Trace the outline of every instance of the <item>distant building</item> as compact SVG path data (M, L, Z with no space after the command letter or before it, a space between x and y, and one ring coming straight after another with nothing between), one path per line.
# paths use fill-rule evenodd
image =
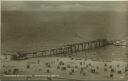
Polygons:
M127 44L126 40L118 40L113 43L113 44L117 46L127 46Z

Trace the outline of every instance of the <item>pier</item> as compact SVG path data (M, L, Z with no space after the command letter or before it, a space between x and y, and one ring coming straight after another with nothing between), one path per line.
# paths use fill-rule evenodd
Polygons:
M54 56L58 56L73 55L71 54L76 53L84 51L93 49L103 47L109 45L107 40L105 39L97 39L99 40L85 42L79 43L68 44L64 46L57 48L53 48L48 50L44 50L36 52L28 53L20 54L12 55L12 58L13 60L26 59L39 57Z

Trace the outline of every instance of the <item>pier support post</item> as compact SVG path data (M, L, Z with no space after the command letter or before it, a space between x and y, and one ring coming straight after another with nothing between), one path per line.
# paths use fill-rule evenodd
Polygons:
M50 55L53 56L57 54L57 50L55 49L51 49L50 51Z
M33 57L37 57L37 52L33 52Z
M61 48L57 48L57 54L62 55L63 55L63 49Z
M47 54L48 50L44 50L43 49L42 54L45 56L49 55Z
M80 43L76 44L78 45L78 51L79 53L81 49L80 48Z
M89 49L92 49L92 42L90 40L89 45Z

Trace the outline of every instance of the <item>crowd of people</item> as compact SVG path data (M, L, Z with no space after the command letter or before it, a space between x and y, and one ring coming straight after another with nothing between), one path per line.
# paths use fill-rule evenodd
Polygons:
M94 62L97 64L94 64L91 60L90 62L85 60L86 61L84 61L80 59L76 60L78 59L70 58L70 61L72 61L72 63L65 62L60 59L61 60L57 59L58 64L55 66L54 63L56 62L48 62L46 63L46 67L48 68L47 72L49 73L53 70L49 70L51 69L49 68L56 67L56 69L63 71L65 71L70 75L68 76L73 75L77 74L75 73L82 75L80 76L85 76L85 77L89 75L87 74L95 74L100 76L100 74L107 74L106 77L111 79L115 79L113 78L118 75L123 75L121 74L125 75L119 78L126 78L126 73L128 73L128 64L122 64L124 65L120 64L116 64L106 63L102 63L102 65L99 64L101 63L96 62L98 63ZM76 62L74 61L78 62L74 64L73 61Z
M24 69L24 71L30 71L36 69L35 71L35 75L37 72L43 75L50 75L55 74L60 76L55 78L57 78L78 79L79 79L78 76L84 79L99 79L97 78L101 77L101 79L116 79L121 78L119 79L124 79L128 78L127 76L128 72L128 63L124 62L120 63L106 62L101 62L93 61L82 58L71 58L73 57L64 58L60 57L56 58L52 57L55 59L50 59L50 57L48 61L47 58L45 61L41 59L45 59L46 58L39 59L34 62L33 63L33 64L28 63L22 66L27 69ZM21 70L20 68L14 67L15 68L6 69L8 68L4 69L3 73L8 75L11 74L18 74L16 75L20 74ZM52 80L52 77L47 77L47 79ZM7 66L3 65L3 69L4 68ZM32 72L27 72L30 73ZM31 70L28 70L29 69Z

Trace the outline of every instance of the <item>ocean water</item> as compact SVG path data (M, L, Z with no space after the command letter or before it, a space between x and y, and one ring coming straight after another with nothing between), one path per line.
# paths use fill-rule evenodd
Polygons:
M98 48L90 50L88 50L84 52L75 54L74 56L76 57L88 59L91 59L95 61L102 61L100 62L105 61L109 61L107 62L116 61L121 61L128 62L128 47L117 46L109 45L110 46L101 47L103 48Z
M128 16L127 11L120 11L112 10L108 8L107 10L97 10L98 8L95 10L77 10L82 8L81 7L77 6L78 9L73 8L73 10L66 10L65 12L65 9L55 11L49 10L11 10L5 9L5 11L3 6L1 22L2 24L1 30L2 30L1 40L2 50L2 54L6 53L23 52L30 52L37 51L59 47L63 45L71 43L89 41L99 39L116 40L127 40L128 42L128 31L127 33L128 27L128 22L127 24ZM128 48L121 47L115 46L106 46L106 47L95 49L90 51L94 52L94 56L89 54L89 58L95 58L112 59L119 58L123 60L127 59L128 55ZM106 9L105 5L103 7Z

